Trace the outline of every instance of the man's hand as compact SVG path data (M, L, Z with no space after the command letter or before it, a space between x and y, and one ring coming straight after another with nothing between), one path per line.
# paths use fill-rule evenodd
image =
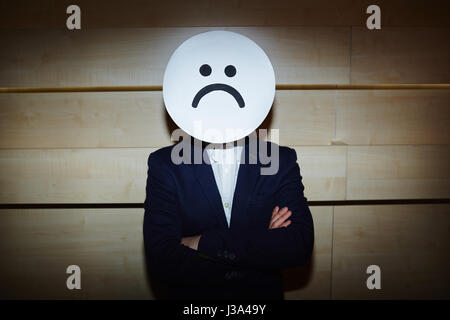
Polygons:
M201 235L196 235L198 236L184 237L181 240L181 244L182 244L191 248L191 249L198 250L198 245Z
M291 216L292 212L286 207L280 209L277 205L273 210L269 228L269 229L273 229L277 228L286 227L290 225L291 221L287 219ZM184 237L181 240L181 244L191 248L191 249L198 250L198 245L201 235L196 235L198 236Z
M272 217L269 225L269 229L273 229L278 228L290 226L291 220L286 220L291 216L292 212L286 207L285 207L280 210L278 206L276 206L273 211L272 213Z

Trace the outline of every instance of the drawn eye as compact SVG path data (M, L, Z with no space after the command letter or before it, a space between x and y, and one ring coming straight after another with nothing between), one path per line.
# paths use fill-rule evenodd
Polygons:
M227 76L229 77L233 77L236 73L236 68L232 65L228 65L225 69L224 71Z
M212 71L211 67L207 64L203 64L200 68L199 71L202 76L206 76L205 77L210 75Z

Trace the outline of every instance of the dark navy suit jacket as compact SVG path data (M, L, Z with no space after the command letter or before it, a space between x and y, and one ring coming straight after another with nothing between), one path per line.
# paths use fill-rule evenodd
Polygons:
M260 169L265 166L256 152L252 152L247 139L243 151L244 163L240 165L233 202L230 227L228 227L211 164L174 164L171 159L172 146L159 149L149 155L143 232L147 263L150 273L168 286L169 298L210 299L242 298L247 299L283 299L283 289L281 269L302 265L308 260L312 253L314 238L313 220L303 192L304 188L295 150L287 147L279 147L279 171L273 175L260 175ZM291 223L288 227L268 230L273 208L277 205L281 208L287 206L292 212ZM194 250L180 243L181 237L201 235L198 250ZM205 145L195 146L191 143L192 153ZM267 143L268 151L275 145Z

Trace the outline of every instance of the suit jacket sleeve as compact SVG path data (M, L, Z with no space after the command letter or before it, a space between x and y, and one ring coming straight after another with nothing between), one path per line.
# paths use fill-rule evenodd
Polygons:
M199 252L181 244L182 232L174 180L165 160L159 158L158 153L151 153L148 159L148 173L147 178L144 220L143 228L144 244L146 255L147 265L152 273L161 280L169 284L184 285L200 284L206 282L211 284L224 282L224 274L231 270L232 266L203 257Z
M288 227L273 229L253 229L250 225L247 230L226 229L222 230L217 229L204 232L200 239L198 250L207 255L225 260L232 260L236 265L266 269L277 269L293 267L303 265L311 255L314 241L314 231L312 217L306 199L303 194L304 188L295 150L287 147L283 155L280 147L280 164L279 169L280 181L276 196L277 205L281 208L286 206L293 212L290 218L291 223Z

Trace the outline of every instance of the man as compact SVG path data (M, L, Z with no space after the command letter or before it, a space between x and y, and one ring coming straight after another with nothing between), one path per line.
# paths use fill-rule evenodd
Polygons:
M257 139L251 133L264 119L273 102L274 88L273 68L262 50L247 38L233 33L216 31L195 36L181 45L171 58L165 73L164 98L168 112L179 126L196 139L185 138L178 144L155 151L149 155L144 220L144 243L150 272L168 286L169 297L191 299L283 299L282 269L302 265L309 259L313 248L314 232L311 214L307 204L295 150ZM191 77L185 87L172 85L184 77L183 72L194 72L185 66L197 59L201 77L210 77L213 68L206 68L198 57L206 51L209 59L219 65L222 57L235 63L224 68L226 77L235 77L236 69L242 71L241 83L206 82L200 77ZM192 130L197 120L206 120L203 124L215 130L214 134ZM226 136L219 133L225 133L226 126L236 122L240 129ZM224 91L233 97L238 108L233 103L223 101L227 99L215 91ZM247 54L242 57L234 53L233 47L238 47ZM248 71L252 71L251 83L244 81ZM193 101L185 102L179 97L194 97ZM222 73L214 79L226 80ZM265 94L256 94L263 87ZM270 170L276 162L276 171ZM202 101L207 94L209 100ZM200 78L200 85L194 83Z

